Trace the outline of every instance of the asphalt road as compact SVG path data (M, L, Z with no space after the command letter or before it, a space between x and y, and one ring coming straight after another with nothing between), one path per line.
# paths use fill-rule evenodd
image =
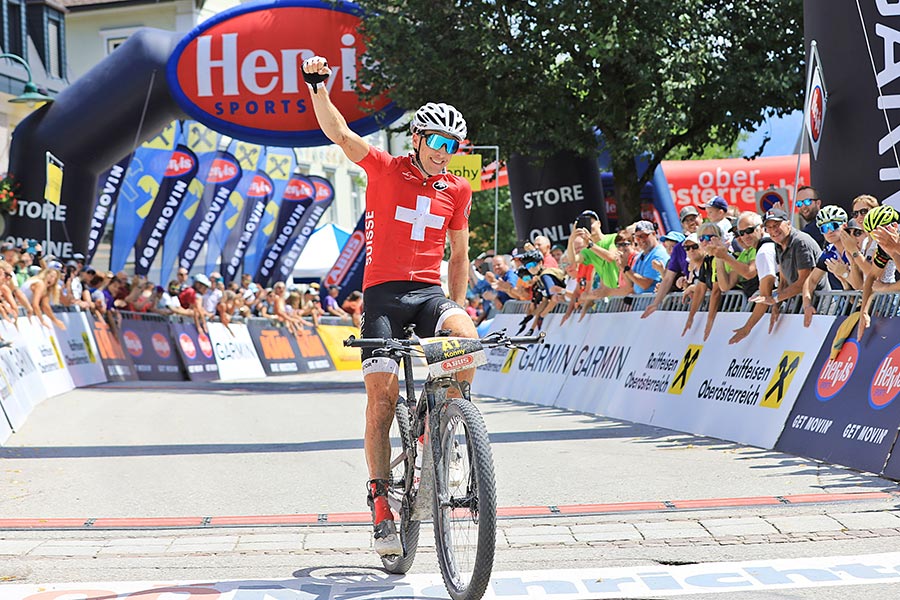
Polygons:
M56 582L71 592L84 582L105 582L94 595L40 596L40 600L79 600L144 589L126 582L216 582L224 598L264 598L266 586L279 588L277 599L316 596L440 596L441 585L429 531L423 531L423 547L407 580L386 579L369 547L369 528L354 522L302 526L278 522L283 515L365 513L365 471L362 444L364 399L358 373L329 373L232 384L108 384L45 400L0 452L0 579L0 599L28 598ZM895 598L900 590L900 555L874 556L895 551L900 537L897 484L878 477L775 452L595 416L497 399L477 400L491 435L497 475L499 507L517 516L500 519L492 594L498 597L682 597L799 598ZM250 517L251 526L159 526L147 521L113 529L46 527L70 518L73 524L156 517L203 518L214 525L220 517ZM14 519L45 519L44 527L14 527ZM548 507L576 507L567 515L546 511ZM522 507L540 507L538 518Z

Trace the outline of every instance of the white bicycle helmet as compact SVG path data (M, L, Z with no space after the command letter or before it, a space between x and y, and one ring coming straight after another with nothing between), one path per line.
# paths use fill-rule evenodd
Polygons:
M442 133L462 141L467 138L467 126L465 120L460 112L452 106L444 103L433 103L429 102L418 109L411 122L411 132L418 133L425 131L432 131Z
M839 206L833 205L828 205L821 208L816 215L815 221L817 226L821 226L826 223L833 222L847 223L848 216L845 210Z

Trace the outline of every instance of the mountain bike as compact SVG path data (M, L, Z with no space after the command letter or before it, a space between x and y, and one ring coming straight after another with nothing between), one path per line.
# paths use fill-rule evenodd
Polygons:
M404 554L381 557L385 569L392 573L405 574L413 564L419 540L420 521L432 519L440 571L452 600L477 600L484 594L492 571L496 538L496 496L493 461L487 431L482 416L471 401L469 383L455 379L455 373L487 363L485 349L500 346L523 349L525 345L543 342L544 336L508 337L504 329L479 339L444 337L413 339L411 326L406 329L407 338L350 338L344 341L345 346L374 349L374 354L389 357L402 363L406 396L401 395L396 404L396 417L391 433L392 446L388 495L389 503L396 516ZM417 402L412 361L417 356L425 357L429 373Z

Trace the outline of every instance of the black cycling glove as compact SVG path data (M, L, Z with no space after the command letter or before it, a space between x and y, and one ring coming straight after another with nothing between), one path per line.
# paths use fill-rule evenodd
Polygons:
M318 85L319 84L327 80L329 76L316 73L311 74L301 69L304 81L308 84L312 86L314 93L317 93ZM327 68L327 63L325 65Z

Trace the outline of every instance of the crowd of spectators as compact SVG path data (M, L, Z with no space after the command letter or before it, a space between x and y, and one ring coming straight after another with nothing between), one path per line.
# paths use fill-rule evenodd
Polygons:
M219 272L191 274L185 268L178 268L174 278L164 287L140 275L99 270L88 264L81 253L64 262L55 257L43 254L40 243L30 240L19 246L7 242L0 247L0 317L13 324L20 314L36 319L45 326L66 327L54 311L54 307L73 306L92 313L115 329L120 325L123 312L175 315L193 319L199 329L207 330L207 320L216 319L226 325L251 317L267 318L297 332L302 325L317 326L322 316L334 316L358 326L362 311L362 293L353 291L339 307L336 299L340 290L333 285L320 301L320 284L289 285L280 281L268 288L257 285L248 273L227 285ZM0 347L9 345L8 341L0 339Z
M785 207L775 205L765 213L739 212L718 195L699 207L690 205L680 209L681 232L661 233L655 221L639 220L615 232L604 232L598 215L588 209L574 222L566 245L551 246L549 239L539 235L532 243L523 243L507 254L484 253L471 262L468 311L477 325L489 319L510 299L530 301L529 310L520 323L519 333L541 331L544 319L561 301L569 304L560 324L564 324L577 312L582 320L595 304L614 296L652 295L641 318L652 315L670 293L679 292L687 313L682 335L692 329L697 311L706 310L704 340L709 336L725 291L741 291L749 302L750 313L745 324L732 332L730 344L743 340L766 313L770 312L769 332L775 328L783 301L801 301L807 327L815 313L815 293L830 290L858 290L863 292L859 336L869 324L868 312L873 292L900 292L895 265L900 257L897 210L866 194L852 200L850 213L835 203L826 203L812 186L799 187L795 201L800 228L795 226Z

